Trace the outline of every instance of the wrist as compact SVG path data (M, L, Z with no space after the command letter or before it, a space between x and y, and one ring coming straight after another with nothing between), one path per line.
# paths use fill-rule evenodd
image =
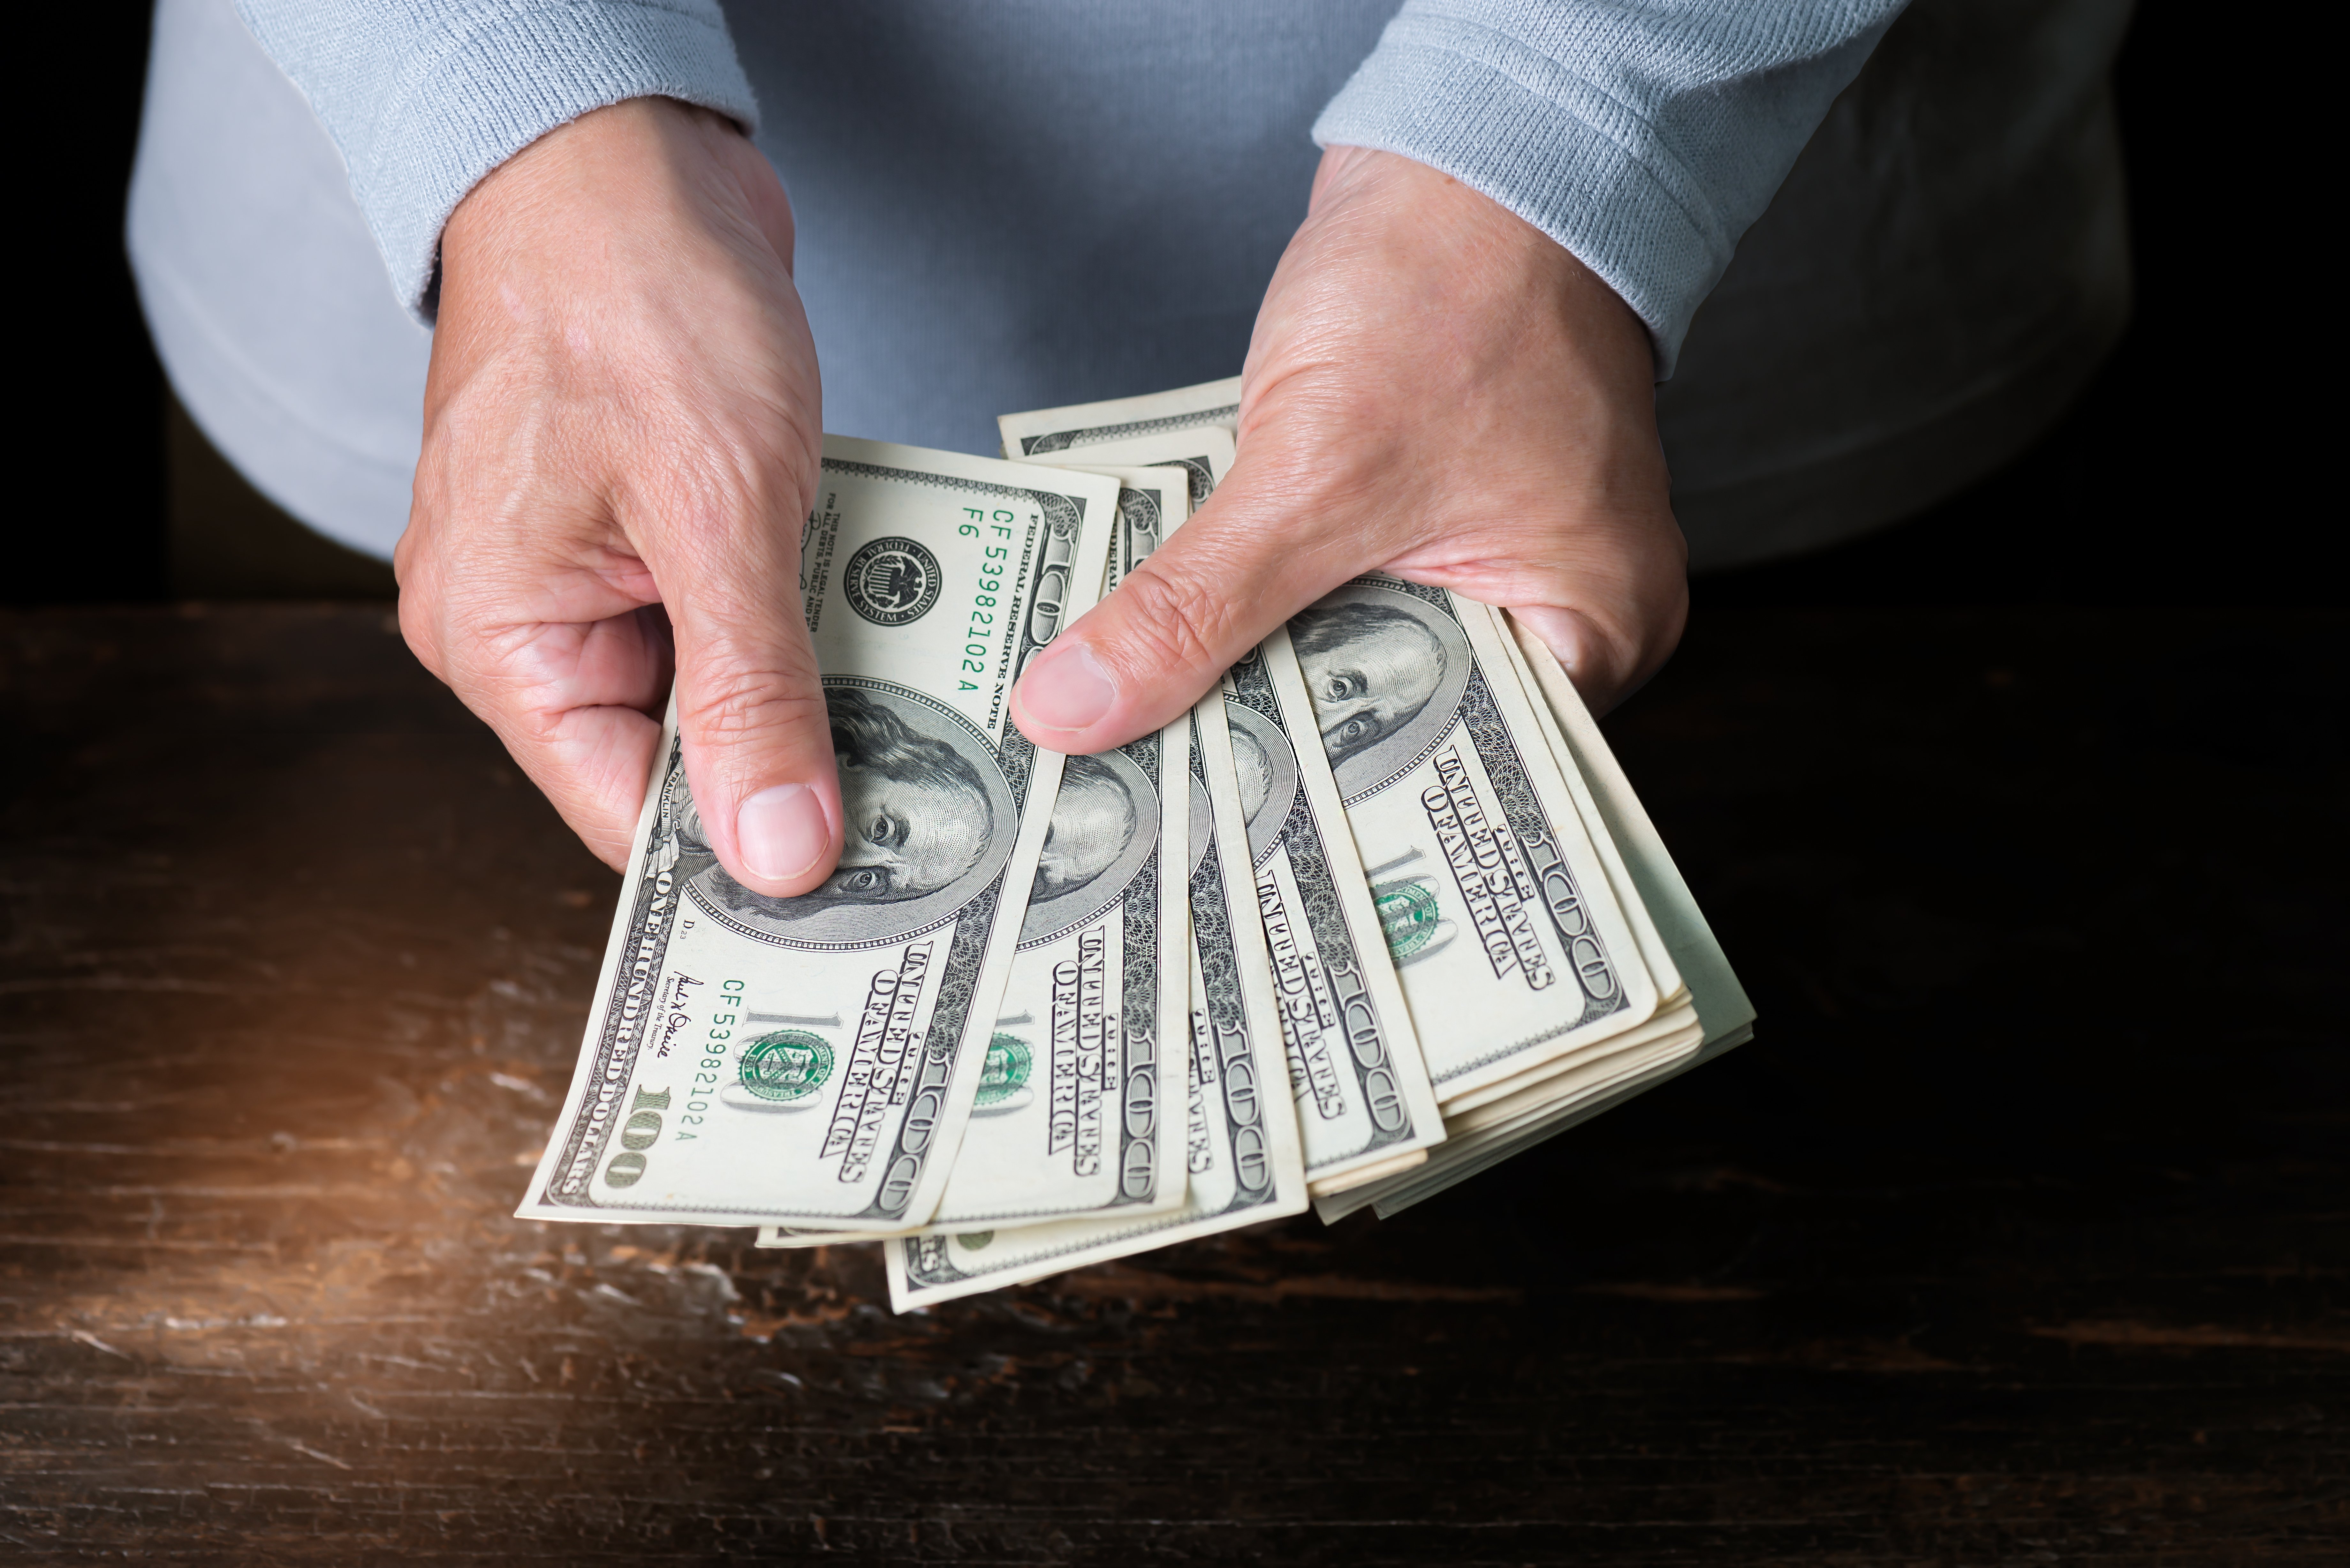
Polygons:
M536 251L566 266L627 261L631 236L649 236L682 216L733 218L764 241L789 270L792 239L790 203L771 167L734 121L712 110L669 98L643 97L604 106L552 130L489 172L458 202L442 232L440 253L443 292L522 262Z
M1607 381L1647 388L1654 382L1654 342L1645 323L1616 291L1563 244L1495 200L1451 174L1399 153L1335 144L1324 151L1309 203L1309 221L1340 206L1357 210L1375 232L1372 241L1396 271L1440 278L1447 303L1461 313L1520 315L1531 300L1547 303L1544 316L1584 348L1589 369Z

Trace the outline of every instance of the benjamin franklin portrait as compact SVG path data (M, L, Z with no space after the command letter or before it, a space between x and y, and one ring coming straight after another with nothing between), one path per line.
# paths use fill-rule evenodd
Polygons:
M1140 823L1136 802L1126 782L1100 757L1079 755L1067 758L1035 880L1032 898L1052 898L1080 889L1101 877L1134 836Z
M1308 607L1291 619L1290 632L1328 756L1334 766L1392 734L1420 713L1443 680L1447 663L1445 647L1420 619L1400 607L1365 602L1325 602Z
M845 844L838 867L826 882L803 898L822 904L896 902L940 890L973 866L991 840L993 826L987 786L971 761L946 742L918 735L898 714L854 688L827 691L827 700L841 789Z
M1024 944L1063 930L1095 915L1118 897L1143 863L1157 837L1158 798L1139 768L1119 752L1067 757L1035 875L1022 937Z
M1436 606L1398 589L1358 584L1341 588L1292 618L1288 629L1340 795L1351 801L1421 761L1451 725L1473 661L1461 626Z
M947 914L1003 865L1017 826L1007 788L976 735L912 697L828 683L826 693L841 792L845 845L837 870L815 889L795 898L769 898L746 890L713 861L692 876L689 885L701 904L730 923L801 940L860 944L891 940ZM679 823L680 847L688 855L708 853L698 819L690 811Z

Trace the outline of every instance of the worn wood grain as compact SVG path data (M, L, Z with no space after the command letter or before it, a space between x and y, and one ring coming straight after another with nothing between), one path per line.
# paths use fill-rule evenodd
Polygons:
M0 621L0 1555L222 1563L889 1562L2319 1564L2345 1561L2350 1365L2350 1073L2345 1073L2343 618L2313 613L1758 613L1715 617L1611 729L1763 1012L1756 1044L1396 1220L1284 1224L903 1319L889 1315L876 1261L850 1250L756 1254L739 1231L529 1225L507 1219L566 1081L617 882L574 844L484 732L412 664L380 610L31 613Z

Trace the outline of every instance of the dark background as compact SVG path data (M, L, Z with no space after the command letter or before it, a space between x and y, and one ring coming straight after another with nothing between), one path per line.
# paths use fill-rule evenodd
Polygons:
M2070 417L2019 464L1906 525L1816 557L1700 578L1696 607L1801 605L2314 605L2343 601L2334 577L2313 568L2323 521L2296 480L2311 401L2292 389L2300 315L2290 299L2241 286L2246 273L2291 279L2215 237L2283 234L2254 149L2288 144L2272 61L2250 69L2251 29L2214 26L2210 11L2175 1L2142 6L2117 67L2137 254L2138 311L2126 339ZM169 529L166 389L141 323L120 241L122 197L136 137L149 10L143 0L114 0L27 15L28 59L74 59L70 100L52 103L34 154L19 161L41 244L26 251L39 275L26 296L33 389L28 449L71 478L69 508L92 525L60 525L39 508L17 526L9 603L151 602L175 597ZM182 568L178 597L234 597ZM380 590L381 577L347 572L355 597ZM188 452L182 431L182 485L207 454Z
M1818 557L1704 580L1683 649L1607 732L1761 1012L1753 1044L1391 1220L1297 1219L897 1318L868 1249L755 1252L737 1230L546 1225L507 1219L567 1081L617 885L401 643L383 605L164 605L224 594L188 573L189 497L236 483L172 417L120 250L147 8L134 0L19 17L22 55L60 84L24 140L18 326L32 465L7 598L87 607L0 615L0 1528L7 1561L310 1564L907 1562L1805 1567L2316 1568L2350 1542L2350 1157L2343 618L2317 545L2341 510L2310 500L2296 309L2222 273L2293 275L2212 236L2290 234L2293 217L2246 170L2290 136L2247 25L2147 6L2120 63L2140 255L2137 324L2074 413L2019 465L1913 523Z

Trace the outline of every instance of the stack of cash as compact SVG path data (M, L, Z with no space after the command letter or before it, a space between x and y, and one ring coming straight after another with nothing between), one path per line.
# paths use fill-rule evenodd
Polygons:
M1340 587L1261 645L1185 718L1111 753L1070 758L1035 749L1008 720L1009 691L1028 662L1182 524L1232 464L1238 381L1001 419L1006 462L829 436L803 547L802 600L830 706L847 830L839 869L812 894L770 900L733 882L711 851L688 787L673 712L655 767L574 1082L519 1216L542 1220L760 1226L762 1246L878 1243L900 1311L1295 1213L1390 1215L1744 1041L1753 1012L1655 830L1555 657L1502 611L1376 573Z

